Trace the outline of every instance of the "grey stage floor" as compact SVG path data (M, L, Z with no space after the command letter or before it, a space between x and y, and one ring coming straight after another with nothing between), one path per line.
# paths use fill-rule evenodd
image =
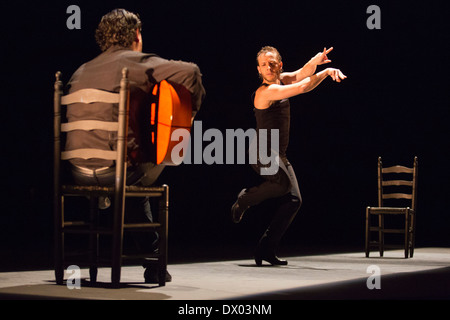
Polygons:
M283 267L274 267L270 266L256 267L254 260L219 261L168 265L174 280L163 287L143 283L143 268L139 266L127 266L122 269L122 287L118 289L108 288L110 273L109 269L100 269L98 278L99 284L94 287L89 286L87 270L81 269L81 288L71 290L65 285L55 285L53 270L43 270L0 273L0 299L100 299L133 300L260 300L325 299L450 299L450 248L417 248L413 258L404 260L402 251L388 251L382 259L375 253L371 253L371 258L366 258L362 252L287 257L289 264ZM369 289L367 285L369 277L374 277L369 266L375 265L381 277L368 283L379 284L380 288Z

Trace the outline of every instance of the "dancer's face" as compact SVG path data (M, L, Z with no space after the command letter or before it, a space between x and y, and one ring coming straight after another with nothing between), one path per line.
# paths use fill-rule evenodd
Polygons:
M282 67L282 62L277 59L277 55L271 52L267 52L262 54L258 57L258 64L257 69L262 78L264 82L271 83L275 83L279 80Z

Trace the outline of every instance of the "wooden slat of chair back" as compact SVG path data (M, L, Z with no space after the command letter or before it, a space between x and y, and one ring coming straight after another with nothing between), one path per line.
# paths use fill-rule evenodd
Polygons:
M118 131L119 127L118 126L118 122L103 121L95 120L78 120L80 121L76 121L68 123L62 123L61 126L61 131L64 132L68 132L76 130L95 130L114 131Z
M412 187L413 185L413 181L407 180L389 180L387 181L382 181L382 185L385 186L408 186Z
M87 104L96 102L113 103L119 103L119 93L114 93L98 89L82 89L61 97L61 105L67 105L75 103L83 103Z
M397 166L385 167L387 168L382 168L382 173L407 173L411 174L414 172L414 168L404 167L406 166L395 165Z
M389 193L385 194L385 193L382 195L383 199L407 199L412 200L412 193L408 194L404 193Z

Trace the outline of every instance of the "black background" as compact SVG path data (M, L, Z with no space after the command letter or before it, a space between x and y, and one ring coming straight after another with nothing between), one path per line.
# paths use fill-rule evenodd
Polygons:
M256 52L264 45L276 46L282 54L285 71L296 70L325 47L335 47L329 55L332 63L325 66L340 68L349 78L339 84L327 79L315 91L291 99L292 110L291 137L288 156L296 172L303 198L303 206L284 239L280 251L299 254L324 250L363 250L365 206L376 205L376 173L377 157L382 156L385 163L411 165L414 156L419 156L419 208L417 246L450 246L448 227L450 221L447 202L450 195L448 162L450 113L448 95L449 35L445 1L412 2L408 1L234 1L37 1L30 3L9 2L4 5L2 26L2 174L1 247L3 255L1 267L25 268L31 264L51 265L52 228L51 187L52 153L52 102L54 75L60 69L65 83L80 64L100 54L94 39L94 31L102 15L119 6L140 14L143 23L144 52L154 52L165 58L196 62L202 70L207 97L196 119L202 121L203 129L216 128L220 130L255 127L250 95L259 84L255 61ZM170 261L185 259L223 259L236 255L251 257L253 248L270 220L270 203L250 210L240 225L232 224L229 212L238 192L256 181L256 176L248 165L183 165L165 168L159 180L171 187L170 230ZM75 3L81 8L81 30L70 30L66 27L67 7ZM381 8L381 30L368 30L366 8L373 3Z

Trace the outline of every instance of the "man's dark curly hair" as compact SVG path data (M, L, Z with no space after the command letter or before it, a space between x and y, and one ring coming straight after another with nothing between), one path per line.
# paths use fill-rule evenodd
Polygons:
M142 28L142 24L138 14L133 13L123 9L115 9L102 17L95 34L95 38L102 51L105 51L114 45L117 45L126 48L131 46L136 37L136 30Z

